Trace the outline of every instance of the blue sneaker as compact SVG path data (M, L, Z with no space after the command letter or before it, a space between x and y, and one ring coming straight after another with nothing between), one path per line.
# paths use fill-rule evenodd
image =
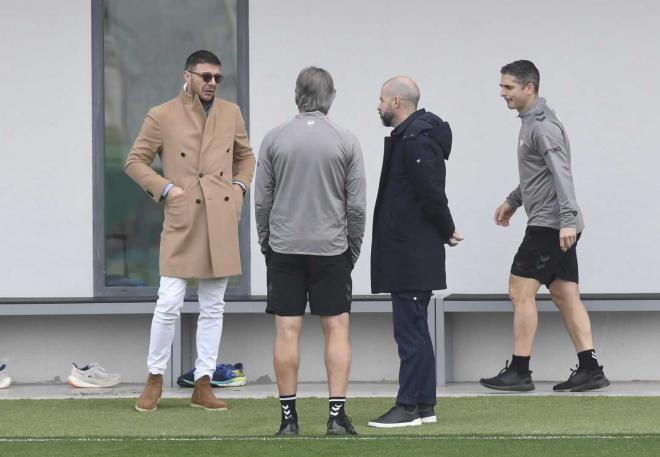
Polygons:
M226 367L232 370L234 376L237 377L245 376L243 370L243 363L237 362L239 363L231 364L219 364L218 367Z
M210 383L212 387L218 387L241 386L245 385L247 381L246 377L243 371L243 363L237 363L235 364L219 364L217 366ZM182 387L194 387L195 383L194 378L194 368L188 372L181 375L177 380L177 384Z
M248 382L243 371L243 366L240 362L236 364L221 364L217 366L210 384L215 387L243 386Z
M178 377L177 382L177 384L181 387L194 387L195 382L194 381L194 369L193 369L188 372L185 373Z

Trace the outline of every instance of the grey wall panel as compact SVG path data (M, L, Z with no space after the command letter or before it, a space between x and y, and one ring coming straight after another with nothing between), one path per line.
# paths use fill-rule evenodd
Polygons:
M660 366L649 362L660 349L660 334L656 331L660 325L660 312L602 312L591 314L595 348L610 380L626 381L635 380L660 380ZM503 366L506 359L511 360L513 340L512 335L512 313L451 313L447 319L451 331L449 335L451 347L451 381L477 381L482 377L494 376ZM539 314L539 326L530 365L535 380L557 380L568 378L570 368L574 368L577 363L576 354L559 313L550 312Z
M0 52L7 70L0 73L0 86L5 88L0 116L0 148L3 162L0 170L0 297L28 297L93 296L92 127L91 2L87 0L73 0L56 4L47 0L27 0L19 2L3 2L0 8L0 30L11 31L6 39L0 40Z
M4 360L9 366L12 379L17 383L66 382L73 362L83 365L91 361L99 362L107 371L121 373L125 382L143 382L146 375L146 361L151 315L115 316L103 315L101 316L3 316L0 320L0 360Z
M517 184L516 145L520 122L499 97L500 66L520 58L534 60L541 72L541 93L563 121L571 141L576 192L587 226L579 246L583 292L660 292L657 277L657 260L660 256L660 214L656 200L660 190L656 133L660 120L660 87L656 82L660 61L654 58L659 42L660 3L637 0L622 4L616 0L536 2L472 0L462 2L411 0L402 9L400 1L358 2L350 0L288 0L284 8L280 2L250 0L251 140L257 148L267 130L295 115L293 96L295 79L301 68L313 64L327 68L334 77L337 95L329 116L356 134L364 150L368 187L368 222L363 253L354 270L355 293L368 293L371 222L381 164L383 138L390 130L381 126L376 110L381 82L396 74L408 74L418 81L421 91L421 106L433 110L451 123L454 133L453 151L447 166L447 193L458 229L466 238L462 246L448 251L448 282L451 292L476 293L506 293L508 270L524 230L525 214L517 214L507 230L492 224L494 209ZM253 234L253 294L265 293L265 268ZM300 23L317 32L300 34ZM404 38L396 30L411 29L411 35ZM520 20L512 11L522 12L529 20ZM631 80L637 89L631 93Z
M0 320L0 360L8 362L13 380L17 383L66 382L72 362L83 363L96 360L109 371L122 373L124 382L143 383L146 371L146 360L151 315L142 314L126 316L3 316ZM272 364L272 351L274 335L273 317L262 314L232 314L225 314L223 335L219 359L224 362L245 362L249 381L255 381L259 378L275 380ZM398 372L398 358L391 330L391 315L384 313L355 313L351 325L354 363L350 378L355 381L396 381ZM323 337L319 319L307 315L301 341L300 381L325 382L326 377L323 362ZM194 342L195 315L184 315L184 325L182 350L183 372L191 368L195 361Z

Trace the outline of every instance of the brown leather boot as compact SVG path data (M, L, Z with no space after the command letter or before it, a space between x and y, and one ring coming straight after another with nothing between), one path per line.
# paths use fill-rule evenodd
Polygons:
M226 411L228 408L225 402L216 398L210 385L210 378L208 375L202 377L195 382L195 387L192 395L190 407L196 407L203 408L210 411Z
M148 377L143 390L135 405L135 409L140 412L151 412L157 410L157 404L160 399L162 393L163 377L162 375L157 375L149 373Z

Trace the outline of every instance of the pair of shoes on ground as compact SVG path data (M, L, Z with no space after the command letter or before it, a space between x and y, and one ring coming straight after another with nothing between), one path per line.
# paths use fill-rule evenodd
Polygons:
M234 364L219 364L214 372L210 382L212 387L233 387L242 386L247 383L247 379L243 369L243 363L236 363ZM177 384L182 387L194 387L195 384L194 375L195 370L193 369L177 378Z
M567 381L554 385L553 390L557 392L581 392L604 388L610 385L609 380L605 377L602 365L592 369L588 369L577 366L575 370L571 369L571 374ZM496 390L507 391L519 391L517 392L531 391L535 389L532 379L530 370L527 374L521 374L509 365L507 360L504 368L499 374L491 378L483 378L478 382L484 387Z
M8 369L6 364L1 364L0 367L0 389L5 388L7 388L11 383L11 379L8 374Z
M97 363L92 362L84 367L79 368L74 362L72 365L71 372L67 380L67 383L74 387L83 388L105 388L115 386L121 382L121 375L116 373L109 373Z
M354 436L358 434L353 425L350 417L344 414L345 415L332 416L328 418L326 435L335 436ZM299 428L297 419L296 417L287 419L281 421L280 428L276 435L279 437L297 437L299 434Z
M194 381L194 390L191 397L190 407L201 408L210 411L224 411L228 410L228 406L223 400L217 399L213 393L210 382L210 377L206 375ZM159 374L153 374L149 373L148 377L142 392L135 404L135 409L139 412L152 412L156 410L162 394L163 380L163 376Z
M437 423L437 418L435 414L433 405L423 405L409 406L397 404L386 413L379 417L369 422L368 425L372 427L383 428L391 428L413 426L418 426L427 423Z

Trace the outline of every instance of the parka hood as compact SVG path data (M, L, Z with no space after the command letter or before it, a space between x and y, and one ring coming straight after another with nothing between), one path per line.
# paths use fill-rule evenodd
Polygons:
M410 115L411 116L393 130L392 135L402 134L404 139L411 136L426 135L439 145L443 151L444 159L448 159L451 151L452 141L452 132L449 124L436 115L423 109L421 109Z

